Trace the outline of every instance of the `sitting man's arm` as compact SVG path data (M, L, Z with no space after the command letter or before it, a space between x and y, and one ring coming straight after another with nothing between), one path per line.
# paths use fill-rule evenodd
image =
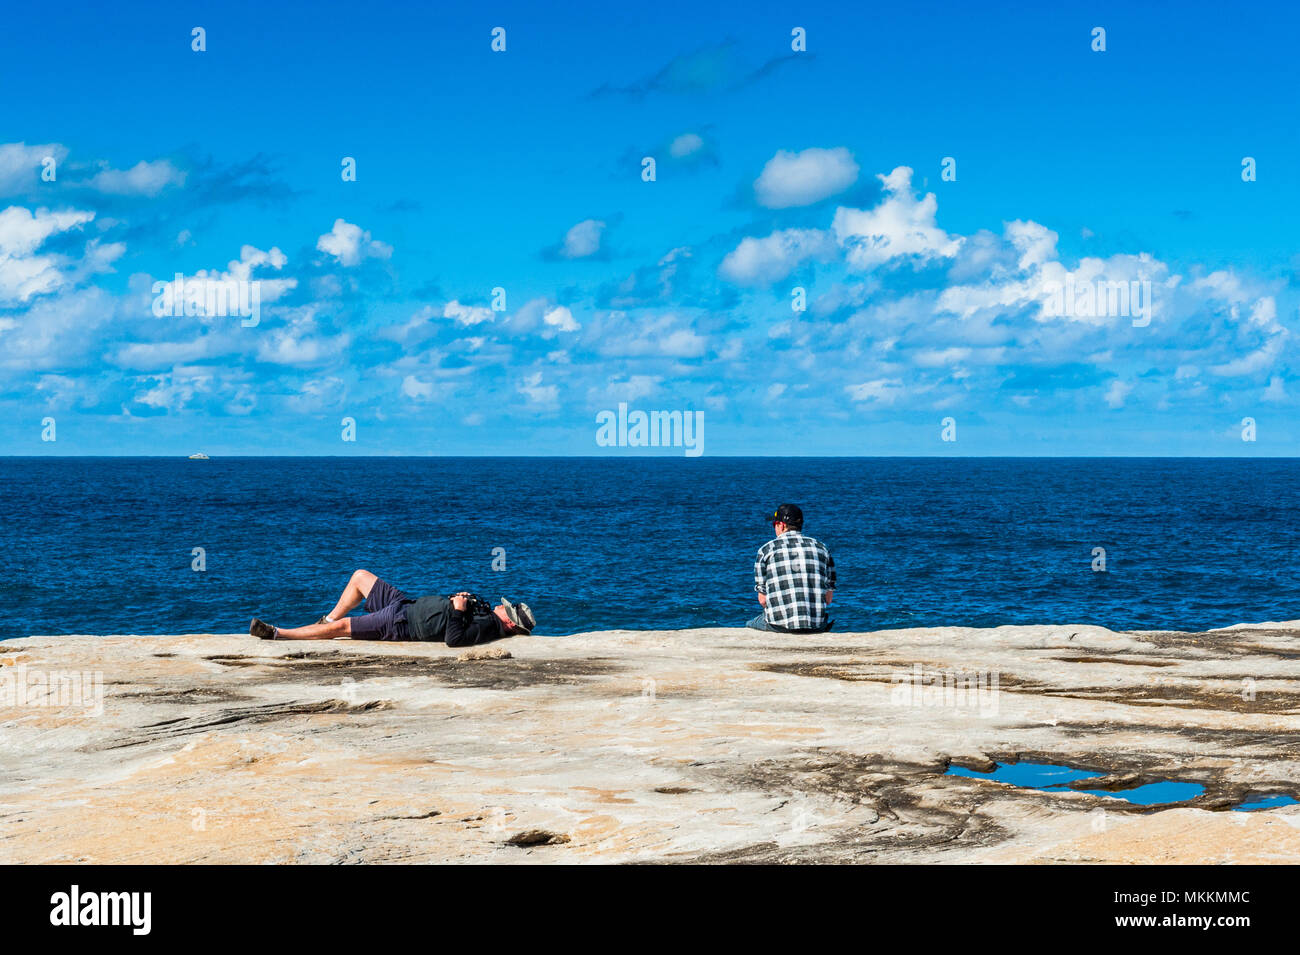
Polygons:
M824 600L827 605L831 604L837 584L837 577L833 558L827 550L827 575L826 588L824 596Z
M757 599L761 606L765 608L767 599L766 590L766 583L765 562L761 551L754 565L754 589L757 595Z

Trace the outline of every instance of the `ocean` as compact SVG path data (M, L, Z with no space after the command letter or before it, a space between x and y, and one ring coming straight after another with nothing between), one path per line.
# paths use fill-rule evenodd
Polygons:
M752 557L771 532L764 518L781 502L799 503L806 516L805 531L830 546L840 578L832 613L837 630L1016 624L1095 624L1115 629L1199 630L1238 623L1300 618L1300 590L1294 569L1300 541L1300 459L1052 458L607 458L217 458L201 461L154 458L0 458L0 516L5 530L0 569L8 618L1 634L244 632L253 615L286 626L308 624L330 608L354 568L365 567L413 594L473 590L493 600L502 595L531 604L543 635L565 635L595 629L664 629L741 625L759 610L752 589Z

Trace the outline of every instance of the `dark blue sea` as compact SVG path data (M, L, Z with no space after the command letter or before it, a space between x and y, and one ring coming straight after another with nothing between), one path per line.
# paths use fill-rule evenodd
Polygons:
M752 555L771 533L763 518L780 502L797 502L806 514L805 532L828 543L841 580L832 613L839 631L945 625L1096 624L1112 628L1196 630L1246 622L1300 618L1300 459L651 458L259 458L194 461L157 458L0 458L0 584L9 614L2 634L244 632L252 615L286 626L310 623L329 609L354 568L365 567L412 593L469 591L530 602L542 633L560 635L600 628L676 628L741 625L759 609L752 592ZM1105 548L1106 573L1092 570L1097 547ZM206 570L192 570L194 548L203 548Z

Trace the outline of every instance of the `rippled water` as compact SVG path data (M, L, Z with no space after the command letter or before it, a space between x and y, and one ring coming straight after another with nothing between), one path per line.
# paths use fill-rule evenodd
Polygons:
M770 533L763 518L779 502L794 501L806 510L806 532L827 542L841 575L833 613L839 630L909 626L1094 623L1113 628L1192 629L1300 617L1300 590L1295 573L1300 517L1300 461L1292 459L779 459L675 458L445 459L441 458L219 458L203 462L153 458L0 458L0 514L6 534L0 564L10 614L6 637L35 633L240 631L254 614L288 625L310 621L329 608L353 568L365 566L413 593L465 589L526 599L538 613L540 633L563 634L598 628L670 628L741 624L756 611L751 576L753 553ZM191 570L194 547L205 548L206 572ZM1106 552L1107 573L1093 572L1093 549ZM504 548L505 571L493 569L493 549Z

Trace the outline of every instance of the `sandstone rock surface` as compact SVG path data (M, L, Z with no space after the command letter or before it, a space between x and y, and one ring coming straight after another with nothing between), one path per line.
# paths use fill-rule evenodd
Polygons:
M1113 632L1090 626L919 629L808 637L723 629L514 638L507 658L464 656L439 644L264 642L236 635L29 637L0 645L0 862L176 863L493 862L1074 862L1199 863L1300 862L1300 805L1244 813L1231 807L1264 794L1300 796L1300 622L1243 626L1205 633ZM981 771L1016 760L1095 770L1116 791L1155 781L1197 782L1205 791L1190 801L1151 808L1067 788L1042 791L944 773L952 764ZM38 699L42 679L52 686L74 673L102 680L102 699ZM951 681L984 673L982 690Z

